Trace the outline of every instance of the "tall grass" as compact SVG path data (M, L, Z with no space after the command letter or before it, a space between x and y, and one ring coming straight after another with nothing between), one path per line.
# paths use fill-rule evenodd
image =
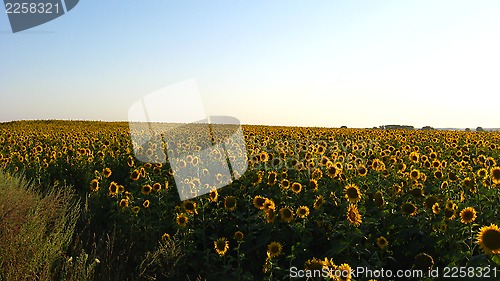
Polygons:
M54 188L41 191L29 186L24 180L0 171L0 280L53 280L63 276L67 278L78 275L70 265L72 261L65 256L65 251L71 242L80 211L80 203L74 197L70 188ZM85 273L85 278L92 277ZM84 270L89 270L87 265Z

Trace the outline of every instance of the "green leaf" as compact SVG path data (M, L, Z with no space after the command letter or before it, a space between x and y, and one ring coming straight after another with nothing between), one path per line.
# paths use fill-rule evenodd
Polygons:
M492 261L499 265L500 265L500 255L495 255L491 258L492 260Z

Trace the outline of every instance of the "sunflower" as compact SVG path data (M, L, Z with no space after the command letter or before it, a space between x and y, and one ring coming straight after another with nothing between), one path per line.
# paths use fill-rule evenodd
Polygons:
M170 239L170 235L166 233L165 232L162 236L162 238L161 238L163 242L169 241Z
M269 154L267 152L263 151L264 152L261 152L259 156L259 160L262 162L268 162L269 160Z
M362 222L362 218L360 214L356 205L352 204L350 204L347 210L347 219L349 222L355 226L359 226Z
M149 208L150 204L150 201L149 200L145 200L143 203L143 207L145 208Z
M239 231L236 231L234 234L234 239L238 241L242 241L244 239L244 235L243 232Z
M133 157L129 155L127 159L127 165L130 167L134 167L134 157Z
M414 151L410 153L409 157L410 161L415 162L413 163L417 163L419 160L419 153L415 151Z
M270 210L266 212L265 211L266 217L266 222L269 223L273 223L276 218L276 213L274 209L272 209Z
M154 183L152 187L152 190L155 192L159 192L161 189L161 184L159 183Z
M136 206L132 207L131 211L135 214L136 214L140 211L140 207L139 206Z
M496 224L490 224L490 226L485 226L481 227L477 236L477 242L482 250L487 254L496 254L494 255L500 254L500 230Z
M187 226L187 224L189 220L189 218L183 213L181 213L177 215L176 222L179 226L183 227Z
M383 250L384 248L388 246L388 241L384 236L380 236L380 237L376 239L376 243L379 248Z
M316 270L320 271L323 269L324 265L324 264L323 260L313 257L313 258L308 260L305 262L305 266L306 270L310 270L312 271Z
M296 182L294 182L291 186L292 193L293 191L295 194L299 194L300 193L302 189L302 185L300 183Z
M439 180L440 180L442 179L444 175L443 175L442 171L438 170L434 172L434 177Z
M108 189L109 189L109 195L114 196L118 194L119 188L118 184L115 182L111 182Z
M442 182L440 186L442 189L446 189L448 186L449 185L447 181L443 181L445 182Z
M266 212L273 211L275 210L275 204L273 200L271 199L266 198L263 206L263 210Z
M152 189L153 188L149 185L143 185L141 188L141 193L145 195L149 195L151 193Z
M494 184L500 184L500 167L492 167L490 171L490 175L491 179Z
M273 186L276 182L277 173L275 171L271 171L270 173L269 171L268 178L268 185Z
M450 171L448 174L448 177L451 182L452 180L452 182L457 180L458 179L457 175L453 172Z
M308 207L306 206L301 206L297 209L296 213L298 217L303 218L307 217L310 213L310 211Z
M432 212L437 215L438 214L440 213L441 209L439 205L439 203L434 203L432 207Z
M420 175L420 174L419 170L415 169L413 169L412 171L411 169L410 176L413 179L418 179Z
M93 179L90 183L90 189L95 192L97 192L99 188L99 181L97 179Z
M402 205L402 209L404 213L410 216L412 216L416 215L417 211L417 207L412 203L411 202L407 202Z
M227 252L229 249L229 242L225 237L221 237L214 241L214 246L215 250L220 256L224 256Z
M312 173L311 175L312 179L317 180L321 179L323 175L322 171L320 170L322 169L316 168Z
M309 183L309 188L314 191L317 191L318 188L318 184L316 179L311 179Z
M352 274L351 276L352 271L351 267L346 263L342 264L336 268L336 275L338 275L337 279L343 281L351 281L352 279Z
M331 178L333 178L337 176L341 171L342 170L337 169L335 165L331 164L327 164L327 175Z
M137 170L134 170L131 174L130 178L135 181L139 180L141 173L140 174L139 170L135 169Z
M281 184L280 182L280 186L284 189L288 189L290 186L290 181L287 179L282 179Z
M488 177L488 173L487 169L483 168L479 169L477 172L477 176L480 178L484 179Z
M477 217L476 210L472 207L467 207L460 212L461 222L465 224L467 224L473 222L476 218Z
M236 198L233 196L226 196L224 199L224 207L229 211L233 211L235 210L237 206L236 205Z
M281 208L279 212L280 212L280 216L282 220L288 223L292 221L294 215L292 210L288 207L284 207L282 208Z
M345 198L351 203L355 203L361 200L361 193L358 187L354 184L349 184L344 187Z
M218 198L218 191L215 189L213 189L209 194L210 201L213 202L217 202Z
M265 209L264 208L264 203L265 203L267 199L266 198L259 195L256 195L253 200L253 205L257 208L261 210Z
M103 174L105 178L109 178L111 176L112 172L110 168L107 168L103 169Z
M183 202L183 208L187 213L192 214L198 214L197 210L196 209L196 203L190 200L187 200Z
M371 166L372 166L372 169L376 171L383 171L385 168L385 164L379 159L374 159Z
M382 192L381 191L378 191L374 194L373 198L374 204L378 207L382 207L385 203Z
M361 175L362 177L366 176L368 172L367 168L363 165L359 165L357 168L357 171L360 177Z
M325 200L323 195L318 195L316 198L315 202L314 202L313 206L316 210L320 209L323 204L324 204Z
M119 207L121 208L125 208L128 207L129 203L129 200L127 199L121 199L119 203Z
M419 253L415 258L414 263L413 265L415 269L425 271L429 270L434 266L434 262L433 257L425 253Z
M267 248L267 255L272 258L280 255L282 251L282 244L274 241L270 243Z

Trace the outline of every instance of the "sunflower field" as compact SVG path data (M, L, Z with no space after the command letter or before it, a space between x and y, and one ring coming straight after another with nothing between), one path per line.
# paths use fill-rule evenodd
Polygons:
M238 150L248 158L248 169L238 179L223 187L185 201L180 200L170 163L144 163L136 159L127 122L57 121L21 121L0 124L0 166L6 173L24 178L33 186L40 189L71 189L80 199L81 210L71 243L66 251L60 253L60 263L65 264L78 258L82 252L95 262L93 280L293 280L291 268L305 272L330 271L330 276L310 276L308 280L390 280L399 278L378 278L351 274L359 267L375 270L429 270L466 267L466 277L477 277L479 271L489 268L489 278L500 279L500 132L483 132L284 127L242 125L246 148ZM187 155L181 166L195 168L207 160ZM200 179L192 176L183 183L194 190L200 186ZM174 149L190 150L192 138L188 137ZM426 275L411 280L437 280ZM224 182L223 175L211 175L216 181ZM211 155L219 160L223 152Z

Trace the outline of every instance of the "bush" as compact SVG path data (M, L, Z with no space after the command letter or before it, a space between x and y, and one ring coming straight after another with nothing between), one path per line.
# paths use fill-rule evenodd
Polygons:
M79 201L76 201L70 188L47 189L44 194L27 185L25 181L0 171L0 280L53 280L68 261L64 254L66 249L72 241L75 225L79 217L80 207Z

